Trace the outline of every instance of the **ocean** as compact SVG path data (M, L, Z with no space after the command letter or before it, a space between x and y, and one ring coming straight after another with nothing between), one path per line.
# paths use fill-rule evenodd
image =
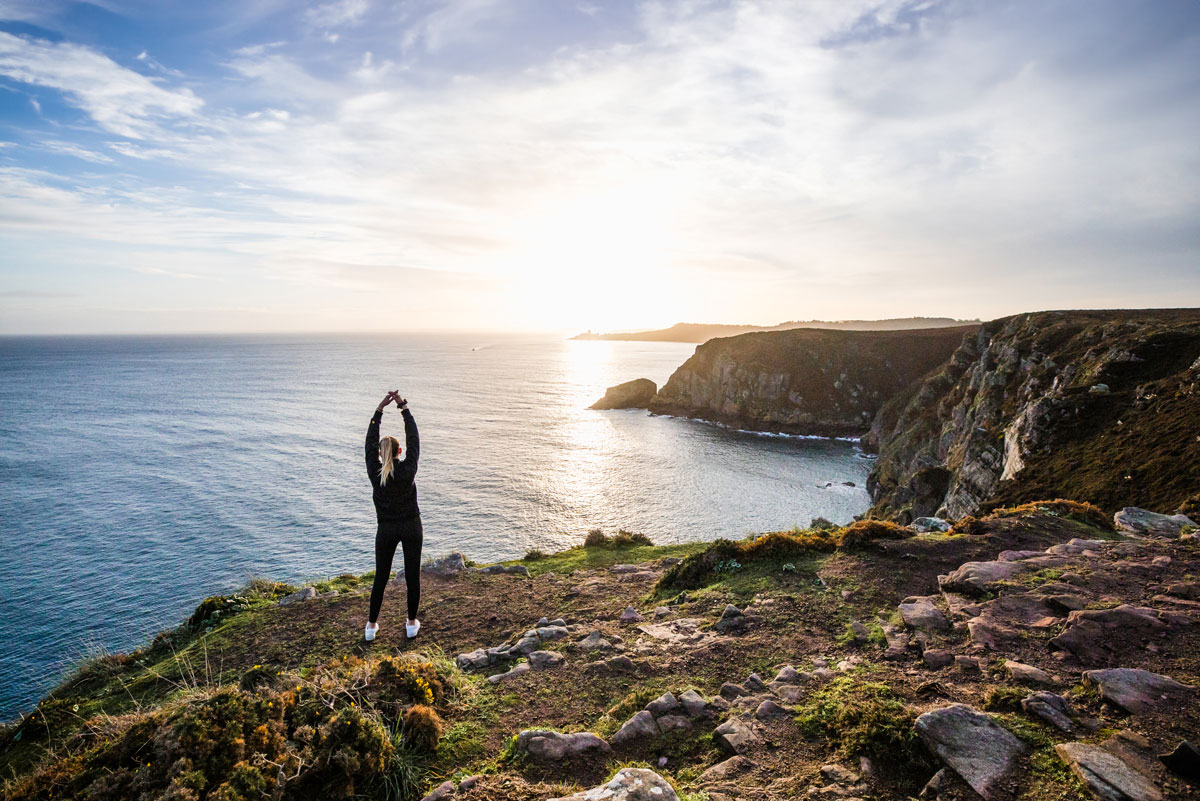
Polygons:
M709 540L807 524L816 515L844 523L869 506L864 484L870 465L851 442L756 435L638 410L588 411L609 385L644 376L661 385L695 348L689 344L565 340L555 336L452 334L0 338L0 643L0 720L30 709L76 659L99 650L128 650L181 621L204 597L234 590L256 575L293 582L373 569L374 514L361 450L367 424L378 401L392 388L407 397L421 431L422 449L418 480L427 558L457 550L481 562L521 557L530 548L553 551L579 544L588 529L644 531L657 543ZM381 430L403 439L401 416L390 406Z

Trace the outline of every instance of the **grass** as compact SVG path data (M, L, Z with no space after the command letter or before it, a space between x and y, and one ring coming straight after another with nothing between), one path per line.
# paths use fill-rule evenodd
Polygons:
M604 547L592 547L578 546L529 562L521 560L511 560L501 563L505 565L524 564L532 577L551 572L559 574L571 574L578 570L603 568L622 563L641 563L669 557L683 558L705 548L708 543L688 543L686 544L658 546L654 545L611 545Z

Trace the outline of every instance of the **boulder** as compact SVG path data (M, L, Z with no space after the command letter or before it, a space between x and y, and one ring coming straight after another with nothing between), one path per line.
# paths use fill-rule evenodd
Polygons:
M466 570L465 558L463 554L458 552L454 552L442 557L429 562L422 566L422 571L436 575L447 576L456 575Z
M599 630L594 630L576 644L582 649L588 651L607 651L615 649L613 644L603 636Z
M671 692L667 692L647 704L644 709L655 716L665 715L678 710L680 705L678 700Z
M761 702L756 708L755 713L755 717L760 720L768 720L773 718L789 716L789 712L774 701L768 699Z
M616 385L607 389L605 395L589 408L595 410L604 410L634 408L647 408L657 393L657 385L649 379L641 378Z
M445 781L420 800L423 801L445 801L453 796L456 792L456 788L453 781Z
M1036 667L1011 660L1005 660L1004 667L1015 682L1023 684L1049 686L1055 683L1054 679L1044 671Z
M939 517L917 517L909 526L910 529L918 533L939 532L947 532L951 530L952 526L949 522Z
M1039 691L1022 700L1021 705L1023 710L1040 718L1046 722L1065 732L1073 732L1076 728L1071 716L1071 708L1068 700L1063 696L1046 691Z
M947 650L943 649L928 649L923 654L923 658L927 666L936 670L951 665L955 660L955 656Z
M762 742L760 738L749 725L737 718L730 718L716 729L714 733L714 739L718 745L729 753L743 755L757 748Z
M1200 749L1188 741L1182 740L1171 753L1160 755L1159 759L1168 769L1180 776L1194 783L1200 783Z
M1016 768L1019 759L1027 750L1020 740L987 716L966 705L957 704L927 712L918 717L915 726L917 732L930 752L957 774L981 796L989 800L999 795L1005 778Z
M642 740L658 736L660 731L653 714L643 709L627 720L611 738L613 746L622 746Z
M623 768L610 780L604 784L586 791L581 791L570 796L555 798L550 801L593 801L598 798L607 801L678 801L678 797L672 785L652 770L641 768Z
M611 752L610 746L594 734L587 732L564 734L549 730L533 730L522 730L518 735L514 749L519 753L526 754L530 759L540 762L556 762L578 756L604 755Z
M315 597L317 593L315 587L309 586L296 591L279 599L278 605L283 606L287 606L299 602L310 599Z
M701 695L694 689L689 689L680 695L678 700L687 714L694 718L702 716L706 711L707 707L707 703Z
M630 657L622 655L585 665L585 670L603 675L616 675L636 673L645 664L638 662L634 662Z
M958 592L975 597L982 595L999 582L1011 580L1029 569L1024 562L1013 562L992 561L988 562L967 562L946 576L939 577L939 589L943 591Z
M1084 671L1085 680L1096 684L1103 699L1132 714L1146 714L1157 710L1170 712L1182 701L1188 700L1195 692L1196 688L1176 681L1172 678L1141 669L1125 668Z
M1059 757L1091 792L1103 801L1160 801L1163 797L1151 779L1114 753L1100 746L1076 742L1057 744L1055 750Z
M912 628L925 631L944 631L950 629L950 622L934 603L935 596L910 596L900 603L898 609L906 625Z
M1184 514L1168 515L1160 514L1136 507L1126 507L1114 515L1114 524L1119 531L1150 537L1165 539L1178 539L1184 526L1197 527L1197 523Z
M515 678L530 672L532 668L528 662L522 662L506 672L493 675L488 677L487 682L494 684L514 678Z
M746 623L742 610L731 604L727 604L720 618L714 623L713 628L718 631L727 631L739 628Z
M550 651L535 651L529 654L529 663L533 669L539 670L553 668L561 666L564 662L564 658L562 654Z
M620 616L620 623L632 624L642 622L644 619L642 615L636 611L635 607L628 606Z
M669 714L656 719L660 732L666 734L672 731L690 729L692 725L692 720L685 715L679 714Z
M735 755L705 770L698 778L698 783L702 785L727 781L753 768L755 763L746 757L739 755Z
M487 650L481 648L471 652L458 654L456 658L456 663L460 670L480 669L489 666L493 661L492 657Z

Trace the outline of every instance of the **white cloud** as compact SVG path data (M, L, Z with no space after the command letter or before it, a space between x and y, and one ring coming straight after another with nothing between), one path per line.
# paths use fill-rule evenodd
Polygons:
M357 23L362 19L369 9L370 5L368 0L335 0L334 2L326 3L311 8L305 12L305 18L309 24L315 27L332 28Z
M18 82L60 90L73 103L86 112L105 130L131 138L141 138L151 134L160 122L193 116L204 103L188 89L166 90L148 78L117 64L107 57L89 48L68 43L57 43L0 32L0 74Z

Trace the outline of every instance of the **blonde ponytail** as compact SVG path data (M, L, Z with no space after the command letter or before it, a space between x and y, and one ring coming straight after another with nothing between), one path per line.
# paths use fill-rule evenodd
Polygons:
M394 463L399 447L399 441L395 438L390 436L386 436L380 439L380 456L381 462L380 485L385 485L392 475L394 468Z

